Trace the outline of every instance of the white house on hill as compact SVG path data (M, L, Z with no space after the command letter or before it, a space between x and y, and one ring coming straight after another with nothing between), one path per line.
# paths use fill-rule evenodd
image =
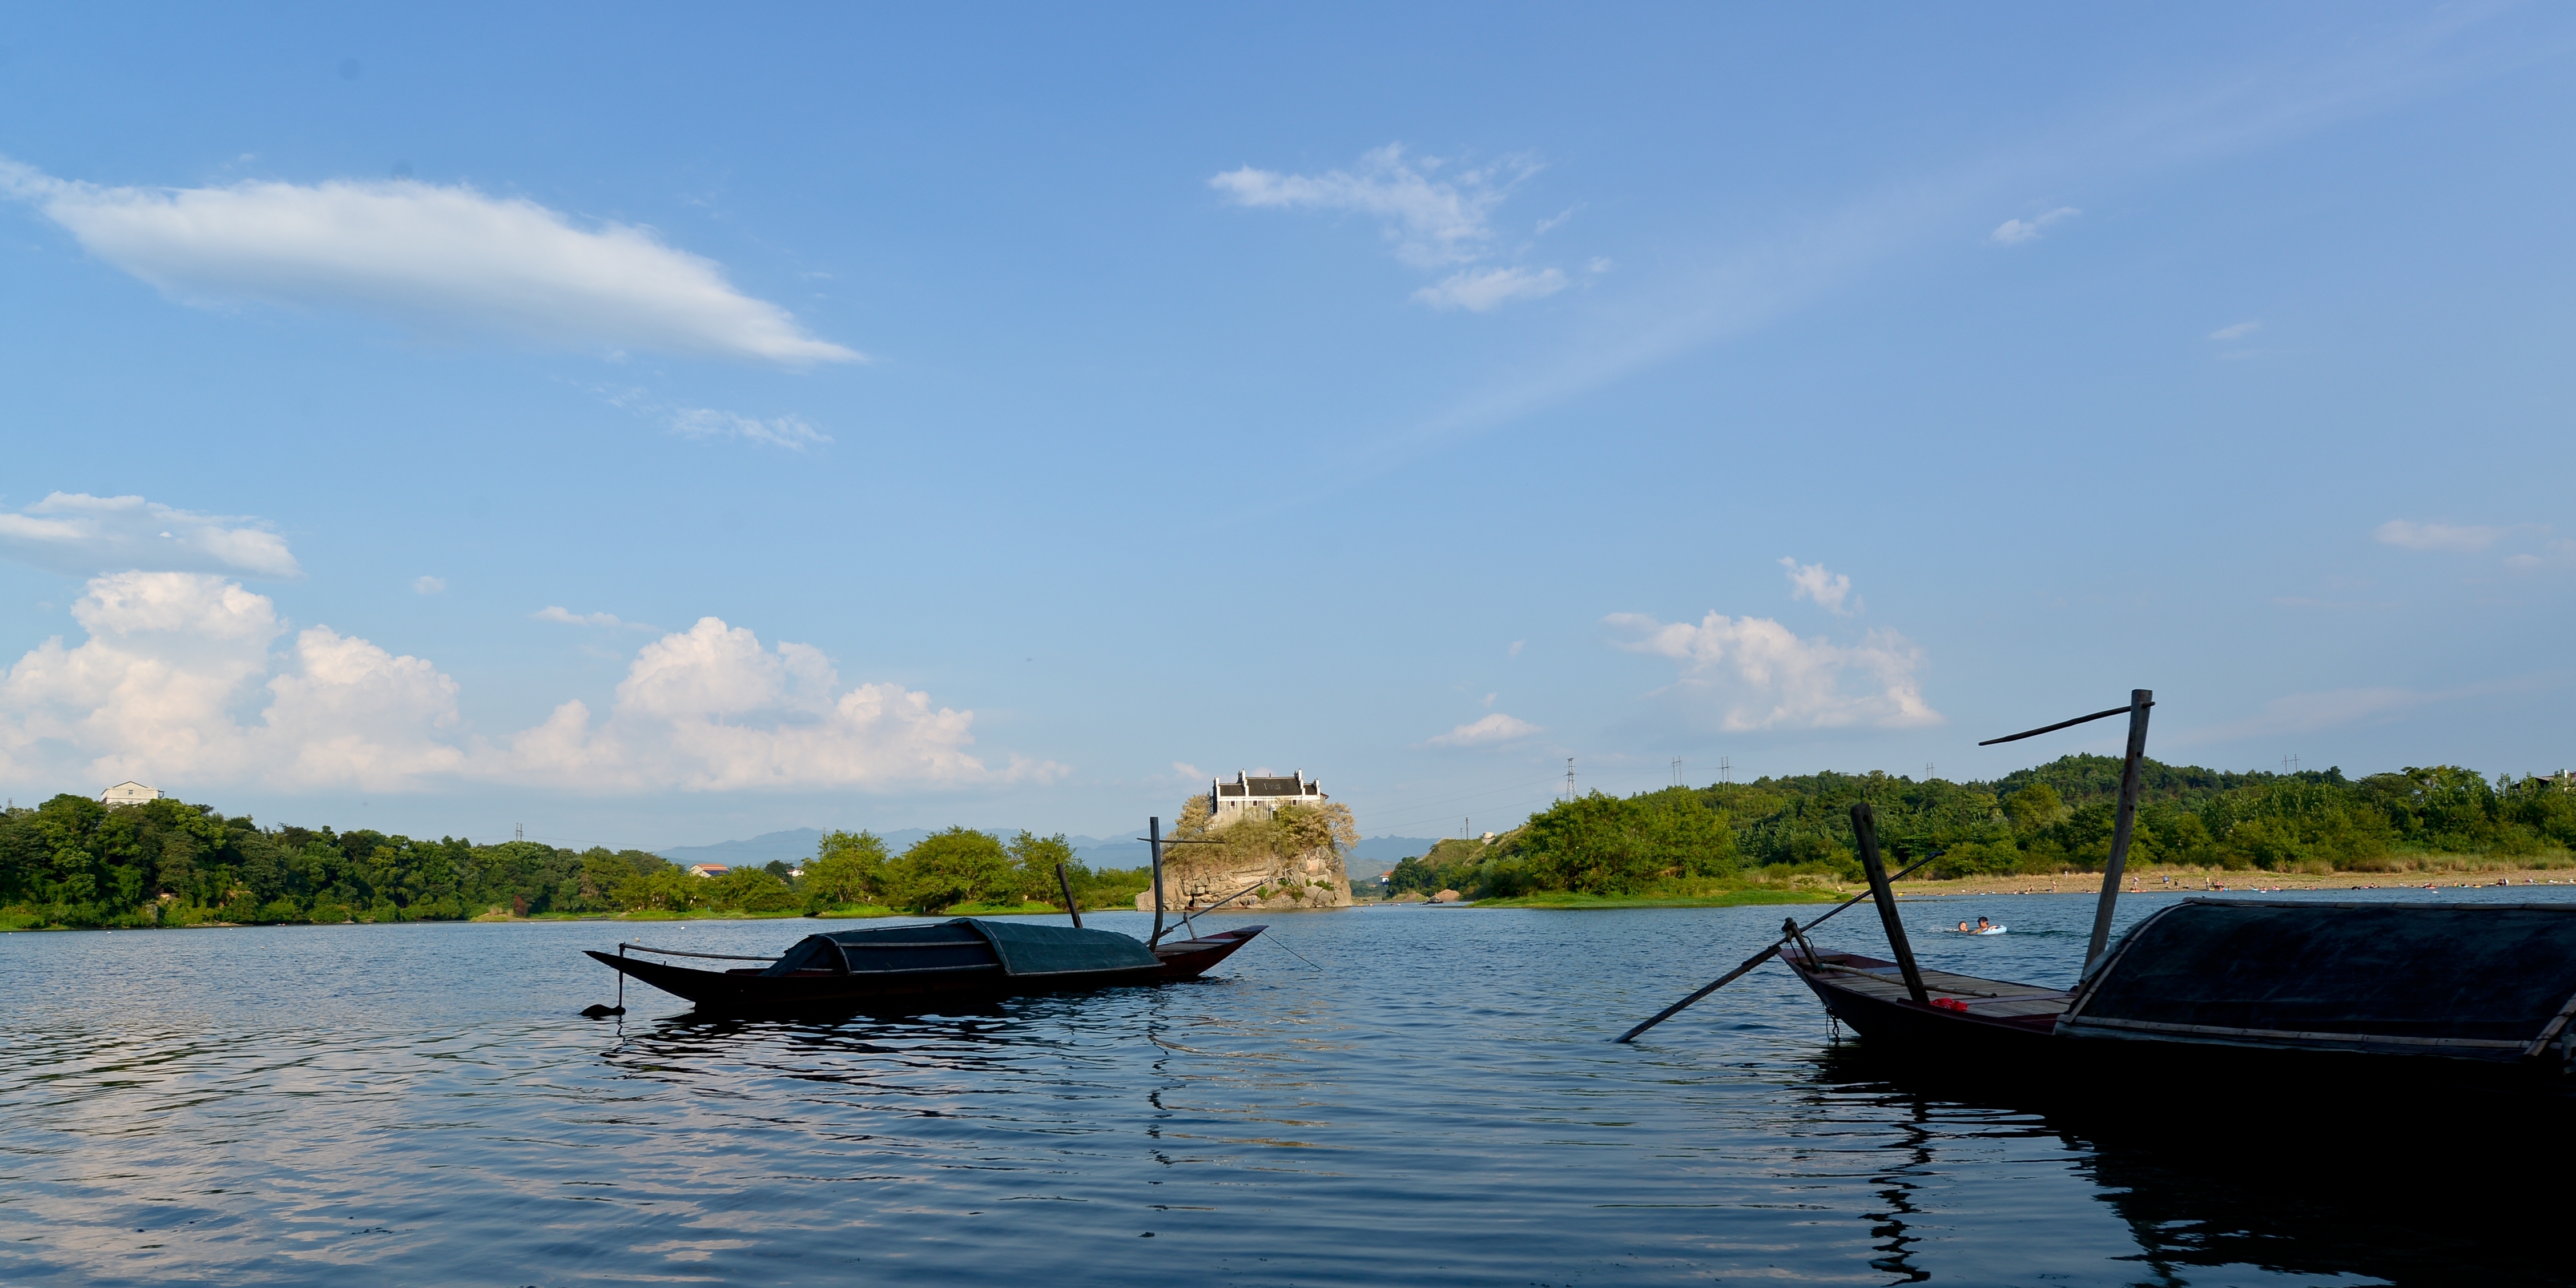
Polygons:
M1303 779L1301 769L1286 777L1250 776L1240 771L1232 784L1220 779L1212 780L1212 824L1224 824L1251 813L1267 815L1283 804L1302 804L1319 807L1328 800L1316 781Z
M164 794L155 787L129 780L104 790L101 795L102 803L113 806L137 804L161 798Z
M730 870L729 865L710 863L689 865L685 870L693 875L705 878L714 878L726 875Z

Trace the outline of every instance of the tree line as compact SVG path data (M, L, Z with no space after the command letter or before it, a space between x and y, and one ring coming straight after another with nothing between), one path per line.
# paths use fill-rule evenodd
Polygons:
M1808 871L1854 881L1859 875L1848 807L1867 800L1892 864L1939 853L1928 874L1944 877L2098 870L2107 862L2123 762L2114 756L2073 755L1986 783L1829 773L1653 791L1622 798L1596 793L1554 805L1490 844L1453 840L1397 865L1388 882L1390 894L1454 888L1481 898L1548 890L1630 895L1676 881L1743 879ZM2349 779L2340 769L2281 774L2169 765L2143 761L2141 801L2128 862L2284 872L2399 871L2515 862L2557 866L2576 848L2576 796L2552 780L2433 765Z
M1064 837L1021 833L1009 840L957 826L924 838L894 856L870 833L829 832L800 875L783 861L704 878L647 851L594 847L578 851L525 840L482 845L450 836L431 841L364 830L270 826L170 798L112 807L86 797L61 795L34 807L0 811L0 926L153 926L461 920L481 916L681 915L707 911L770 914L898 910L923 913L990 905L1062 904L1054 866L1063 863L1082 907L1128 906L1149 883L1145 871L1092 870L1076 860Z

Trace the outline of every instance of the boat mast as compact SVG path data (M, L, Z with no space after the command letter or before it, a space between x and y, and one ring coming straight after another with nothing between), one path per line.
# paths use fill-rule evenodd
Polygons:
M2132 692L2128 738L2116 820L2101 893L2085 959L2087 968L2105 951L2125 862L2133 834L2136 809L2141 790L2141 766L2152 698L2151 690L2137 689Z
M1162 842L1159 830L1159 816L1149 817L1149 842L1151 849L1154 921L1148 947L1157 944L1164 931L1164 902Z
M1887 936L1909 993L1916 1005L1929 1005L1928 995L1903 925L1891 884L1879 851L1874 824L1874 812L1867 802L1856 802L1850 808L1850 815L1863 866Z

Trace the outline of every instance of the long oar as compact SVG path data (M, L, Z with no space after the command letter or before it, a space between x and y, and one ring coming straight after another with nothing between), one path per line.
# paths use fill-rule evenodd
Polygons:
M1741 977L1779 953L1790 940L1785 933L1781 940L1740 964L1737 968L1634 1027L1613 1041L1627 1044L1644 1032L1672 1017L1727 984ZM1803 934L1857 903L1872 896L1864 891L1796 930L1797 934ZM1911 865L1890 878L1891 883L1934 861L1942 855L1937 853Z

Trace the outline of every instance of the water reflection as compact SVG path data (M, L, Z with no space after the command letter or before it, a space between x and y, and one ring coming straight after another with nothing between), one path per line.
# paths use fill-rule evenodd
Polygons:
M2117 1215L2137 1245L2138 1283L2238 1282L2246 1273L2396 1284L2564 1284L2570 1281L2562 1229L2564 1188L2553 1179L2556 1161L2576 1139L2576 1119L2566 1107L2528 1102L2439 1102L2413 1096L2401 1085L2358 1096L2355 1089L2202 1085L2102 1102L2091 1088L2006 1087L1915 1071L1868 1042L1850 1041L1823 1050L1814 1061L1810 1093L1819 1104L1866 1103L1903 1131L1882 1145L1901 1160L1883 1169L1885 1211L1868 1214L1881 1253L1872 1266L1911 1281L1932 1277L1915 1256L1918 1178L1958 1169L1960 1155L1996 1130L2051 1135L2097 1199Z

